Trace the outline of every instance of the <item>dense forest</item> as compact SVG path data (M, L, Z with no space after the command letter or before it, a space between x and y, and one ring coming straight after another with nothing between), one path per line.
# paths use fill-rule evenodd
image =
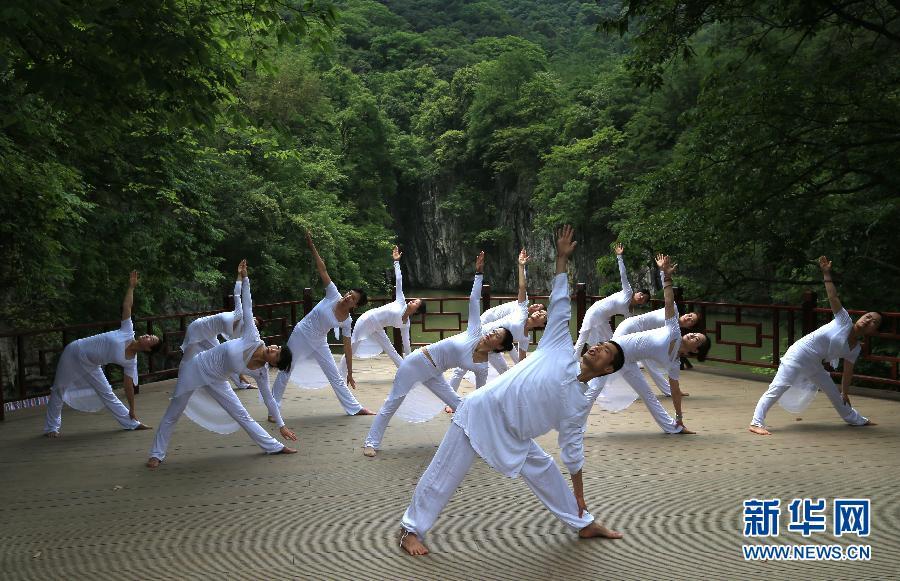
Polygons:
M564 221L577 226L581 242L575 275L601 293L614 289L617 278L608 244L621 239L630 269L647 277L651 253L662 249L676 256L687 297L796 303L802 288L821 290L812 259L825 252L834 259L843 300L850 307L900 309L900 172L900 7L895 1L746 0L582 2L566 0L398 1L185 0L5 1L0 11L0 242L4 264L0 325L9 328L115 318L129 269L142 270L136 310L141 314L217 306L240 257L250 261L258 300L294 298L316 278L302 239L310 228L336 282L384 291L391 244L403 245L410 284L420 287L456 286L469 279L475 249L484 248L494 260L488 276L497 288L512 287L514 251L527 244L538 258L549 256L549 231Z

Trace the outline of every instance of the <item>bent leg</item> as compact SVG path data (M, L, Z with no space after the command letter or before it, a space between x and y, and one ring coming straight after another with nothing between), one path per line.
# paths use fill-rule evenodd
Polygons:
M227 383L223 383L216 386L208 386L201 388L206 390L267 454L280 452L285 446L274 438L251 417L236 394L229 387Z
M576 499L552 457L543 450L533 439L520 474L525 482L542 503L560 520L569 527L577 531L589 525L594 521L594 517L586 511L580 516Z
M683 428L676 424L675 420L670 416L651 389L636 364L628 364L621 370L622 376L637 393L642 400L655 421L664 432L669 433L679 433Z
M809 376L819 389L827 395L833 406L838 413L846 423L857 426L866 424L870 420L860 414L856 409L849 405L845 404L838 387L833 381L829 373L823 367Z
M150 452L150 457L159 459L161 461L165 459L168 447L175 425L185 409L193 392L188 392L177 397L171 398L170 403L166 410L163 417L158 426Z
M411 503L402 517L401 525L405 530L415 534L421 540L432 527L438 516L449 501L470 468L476 456L469 440L462 428L452 422L432 460L416 486Z

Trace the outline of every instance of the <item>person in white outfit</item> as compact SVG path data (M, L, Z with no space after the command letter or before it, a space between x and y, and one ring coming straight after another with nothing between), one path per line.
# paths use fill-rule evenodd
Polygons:
M608 341L612 338L613 332L609 320L616 315L629 316L631 306L647 304L649 297L649 293L642 290L634 292L629 282L623 258L624 248L620 242L614 246L622 286L622 290L593 303L586 312L574 348L576 355L580 355L585 344L594 344Z
M508 351L513 348L512 333L501 327L486 335L482 334L479 313L479 304L483 279L484 252L480 252L476 260L475 276L469 300L468 318L466 331L416 350L402 362L395 377L391 391L378 413L365 440L364 456L374 457L380 448L384 433L392 417L415 384L421 382L454 411L457 407L461 398L444 379L443 372L456 366L475 372L477 386L481 387L486 380L488 355L492 352Z
M827 294L834 317L832 321L803 337L792 345L781 359L774 379L757 404L749 431L757 435L771 435L764 423L766 415L771 407L788 389L809 383L812 390L818 389L825 393L838 413L846 423L853 426L876 425L872 421L860 414L851 404L848 393L855 363L861 351L861 338L877 333L883 321L882 315L877 312L864 313L855 323L841 304L832 277L832 262L822 255L818 260L823 276ZM844 360L840 391L823 366L823 361L829 362L836 370L840 359Z
M311 234L306 232L307 243L315 262L317 270L325 288L325 297L307 314L295 326L286 344L292 351L295 361L299 362L313 357L327 378L347 415L373 415L374 413L360 404L348 387L357 388L352 372L352 324L351 311L355 308L367 304L367 294L361 289L352 289L342 296L330 277L325 264L314 245ZM326 341L329 330L340 326L347 370L345 379L339 371ZM280 405L290 377L288 371L279 371L273 389L276 402Z
M569 331L571 311L567 270L568 260L576 245L572 228L566 225L560 232L557 242L556 275L553 280L547 325L535 351L525 360L466 398L457 409L449 429L428 467L418 482L411 503L402 516L400 546L411 555L423 555L429 553L422 541L478 456L503 475L514 478L520 475L532 491L553 514L582 537L620 538L622 534L598 524L587 508L583 492L584 430L591 403L587 395L589 380L615 371L621 363L618 350L594 345L581 357L575 356ZM554 461L533 439L557 429L562 460L571 475L571 491Z
M663 327L614 337L611 341L621 349L625 360L620 374L644 402L654 419L665 433L692 434L683 426L682 397L679 382L681 357L697 355L705 358L710 345L708 337L701 333L689 333L682 336L672 288L671 276L675 268L668 256L660 254L656 258L657 264L663 273L663 285L665 302ZM676 412L674 419L669 415L647 383L638 366L638 361L646 361L651 368L654 363L667 370L671 395Z
M543 305L538 304L533 307L528 304L525 266L530 259L525 249L521 249L517 260L518 272L518 293L516 301L511 301L487 310L480 316L481 330L486 335L499 328L504 328L510 331L517 348L509 351L513 361L518 362L526 356L531 340L531 330L545 327L547 315ZM490 365L501 375L510 368L502 353L490 353L488 360ZM457 391L467 370L458 367L454 371L449 384Z
M135 387L139 381L137 362L137 353L155 351L161 344L159 336L148 334L135 338L131 314L134 290L139 281L137 271L132 271L122 307L120 329L76 340L66 345L58 362L47 408L44 431L46 436L53 438L60 437L63 402L80 411L97 412L105 406L125 430L151 429L139 421L135 413ZM115 363L123 368L123 385L128 405L127 409L115 394L101 367Z
M276 418L282 436L289 440L297 440L295 433L285 426L268 385L268 365L274 365L282 369L290 368L292 358L290 350L273 345L267 347L261 339L253 317L251 292L246 261L241 261L240 272L242 277L241 300L243 324L241 337L227 341L182 361L173 395L157 431L147 464L148 468L157 468L164 459L174 427L196 390L203 390L222 407L235 422L268 454L291 454L297 451L277 441L252 418L228 383L228 377L235 373L252 373L259 383L259 388L270 414Z
M366 340L374 341L391 359L398 368L403 360L384 330L385 327L394 327L400 329L403 343L403 356L408 356L411 351L410 328L410 319L419 309L424 302L420 299L413 299L407 302L404 295L402 285L402 274L399 262L402 254L396 245L392 251L393 265L395 276L395 300L383 306L366 311L356 321L352 329L351 346L351 351L357 354L359 345ZM347 369L346 354L340 360L338 367L342 377L347 377Z

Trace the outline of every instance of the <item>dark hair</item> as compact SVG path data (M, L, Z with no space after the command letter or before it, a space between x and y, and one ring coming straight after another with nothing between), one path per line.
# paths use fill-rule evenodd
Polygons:
M608 342L616 347L616 353L614 356L612 363L613 370L612 373L619 371L624 365L624 352L621 347L617 342L613 341Z
M419 300L420 302L419 306L416 311L416 313L424 313L427 311L427 307L426 309L428 303L422 298L415 298L409 300Z
M700 328L699 326L702 319L702 315L699 312L693 311L690 312L682 313L681 316L684 316L690 314L695 314L697 318L695 323L693 327L684 327L679 324L681 331L682 336L688 332L694 332L687 329L695 329ZM680 316L679 321L680 323Z
M877 311L869 311L879 315L881 321L877 330L877 332L883 333L887 333L887 324L888 320L885 316L883 312L875 310Z
M646 295L649 301L651 294L646 288L640 288L636 290L635 290L633 294L633 296L639 294L637 293L642 293Z
M697 350L696 355L697 360L701 362L705 361L709 352L711 348L711 342L708 336L704 333L698 333L703 336L705 340Z
M279 359L277 363L277 368L281 371L288 371L291 366L293 357L292 352L289 347L285 345L281 349Z
M513 337L511 332L508 329L500 327L504 332L503 344L501 348L494 351L498 353L506 351L511 351L513 348Z
M356 306L361 307L366 305L368 301L367 293L363 289L359 288L353 288L350 290L359 294L360 296L359 300Z
M163 339L157 335L153 335L155 336L160 340L147 352L150 354L156 354L161 352L162 351L163 343Z

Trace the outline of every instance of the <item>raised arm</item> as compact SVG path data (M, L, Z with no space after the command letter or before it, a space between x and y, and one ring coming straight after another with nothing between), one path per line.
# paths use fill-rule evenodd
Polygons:
M517 300L520 304L527 300L527 288L525 266L530 259L524 247L519 253L518 262L518 291Z
M239 273L242 278L241 295L240 299L242 312L242 316L244 323L241 338L247 340L252 340L254 341L259 339L259 333L253 316L251 288L247 270L247 265L246 260L242 260L239 267Z
M332 283L331 279L327 271L325 263L321 258L313 242L311 234L307 229L306 236L307 244L310 250L316 265L316 268L323 283L326 287Z
M668 319L675 317L676 312L674 298L674 292L672 286L672 276L678 264L672 264L668 255L658 254L656 260L657 265L663 273L663 288L665 304L664 310L665 318Z
M133 292L139 281L138 272L135 270L130 273L129 285L124 297L122 307L121 320L131 319L131 317L133 302Z
M399 262L402 255L397 246L394 246L392 253L394 273L395 273L395 301L405 301L404 294L402 288L402 274Z
M614 248L619 271L622 289L630 296L633 292L627 275L627 271L623 260L624 247L621 243L617 243Z
M575 250L577 243L574 239L574 229L568 225L564 225L558 233L557 244L556 274L567 273L568 259Z
M574 230L568 225L559 230L557 241L556 274L553 279L546 326L537 348L556 348L565 345L567 348L571 347L571 336L569 332L569 321L571 317L571 306L567 275L567 268L569 258L578 244L574 240Z
M233 324L235 325L241 320L243 315L241 298L243 277L241 273L241 265L239 264L237 269L236 276L233 292L234 305L233 318Z
M824 256L820 256L818 260L819 267L822 272L825 286L830 306L834 314L837 315L843 308L837 294L837 291L832 279L832 262Z
M468 312L467 331L469 334L480 333L481 324L480 319L480 301L483 282L483 273L485 257L484 250L477 255L475 267L475 275L472 290L470 294Z

